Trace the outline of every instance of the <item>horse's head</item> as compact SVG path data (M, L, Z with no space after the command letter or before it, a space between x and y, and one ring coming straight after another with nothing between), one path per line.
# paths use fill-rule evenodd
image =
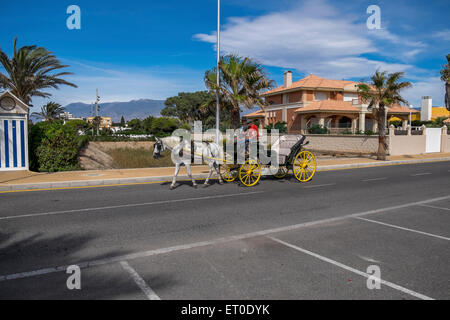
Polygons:
M157 138L154 144L153 157L156 159L162 156L161 155L161 154L165 149L164 145L161 139Z

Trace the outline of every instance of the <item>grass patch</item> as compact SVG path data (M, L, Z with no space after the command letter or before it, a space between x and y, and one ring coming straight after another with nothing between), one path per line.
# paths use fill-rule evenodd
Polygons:
M169 150L165 150L162 154L162 158L154 159L153 156L153 149L143 148L119 148L115 149L105 150L105 152L111 156L114 161L115 167L122 169L131 168L137 168L160 167L169 167L174 165L171 159L171 154Z

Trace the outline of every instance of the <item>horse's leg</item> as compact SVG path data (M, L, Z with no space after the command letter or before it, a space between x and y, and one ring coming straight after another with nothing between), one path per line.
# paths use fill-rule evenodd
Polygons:
M173 178L172 183L170 186L170 190L173 190L175 186L176 180L176 178L179 172L180 168L180 163L177 162L175 166L175 170Z
M185 163L186 169L189 177L192 181L193 187L196 188L197 188L197 185L193 177L192 177L190 164L189 163Z
M210 162L208 163L209 167L209 173L207 179L205 181L204 186L208 186L209 184L209 180L212 175L213 171L213 167L212 162Z
M219 165L215 162L214 161L213 165L216 172L219 178L219 184L223 184L223 181L220 174L219 169Z

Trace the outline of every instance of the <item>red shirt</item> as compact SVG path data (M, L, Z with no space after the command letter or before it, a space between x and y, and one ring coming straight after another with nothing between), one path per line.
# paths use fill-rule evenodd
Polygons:
M258 141L259 139L259 134L258 127L254 124L253 123L249 125L248 129L249 131L251 130L255 130L256 132L256 136Z

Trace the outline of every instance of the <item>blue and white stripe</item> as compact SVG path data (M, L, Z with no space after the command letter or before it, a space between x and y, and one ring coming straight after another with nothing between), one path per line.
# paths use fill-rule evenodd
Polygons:
M10 170L27 169L28 165L27 160L28 160L27 153L27 136L26 119L22 118L0 118L0 170Z

